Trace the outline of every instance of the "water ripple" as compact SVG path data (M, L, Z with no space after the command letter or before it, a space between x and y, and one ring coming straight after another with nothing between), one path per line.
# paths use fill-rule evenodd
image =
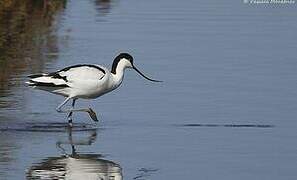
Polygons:
M274 125L264 124L208 124L194 123L191 123L187 124L178 124L174 126L185 127L221 127L238 128L272 128L276 127Z

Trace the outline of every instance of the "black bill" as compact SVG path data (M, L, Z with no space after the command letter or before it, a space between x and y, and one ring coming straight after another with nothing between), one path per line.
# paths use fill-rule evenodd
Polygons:
M154 82L163 82L161 81L152 79L146 76L141 72L134 66L133 65L133 69L136 71L142 76L146 79Z

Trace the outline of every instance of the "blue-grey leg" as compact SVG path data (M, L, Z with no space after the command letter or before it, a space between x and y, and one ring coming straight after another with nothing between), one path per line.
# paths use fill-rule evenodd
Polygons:
M83 112L87 112L92 119L92 120L97 121L98 121L96 114L91 108L86 108L76 109L72 109L74 108L67 110L62 110L62 107L71 99L72 99L71 97L67 97L56 109L57 112L62 113L69 113L69 114L76 111L76 112L80 111Z
M65 112L62 110L62 107L72 98L68 97L56 108L57 113L58 112L61 113ZM72 126L72 118L70 122L69 119L69 115L72 116L72 112L70 112L68 116L68 124L71 128Z
M63 113L62 109L61 108L72 98L68 97L56 108L57 113L58 112Z

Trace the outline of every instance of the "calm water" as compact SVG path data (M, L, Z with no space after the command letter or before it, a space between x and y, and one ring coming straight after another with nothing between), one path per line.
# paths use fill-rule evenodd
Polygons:
M297 43L296 4L285 5L277 4L245 4L241 1L179 1L175 0L149 1L68 0L61 3L46 5L36 3L31 17L20 14L24 26L19 33L19 19L9 21L1 19L1 41L0 81L0 179L52 179L56 178L81 179L134 179L138 180L161 179L179 180L184 179L270 179L296 179L297 155L297 119L297 66L296 55ZM79 101L78 106L92 106L100 116L99 126L94 126L86 114L75 114L74 120L78 125L73 131L65 130L65 115L56 113L55 108L64 99L45 92L33 90L25 86L26 75L43 71L48 72L56 70L68 65L83 63L103 64L110 67L114 57L121 51L128 51L134 56L136 65L147 74L154 78L164 80L162 84L148 82L132 71L127 71L121 88L112 93L92 101ZM9 27L16 35L10 34L5 27Z

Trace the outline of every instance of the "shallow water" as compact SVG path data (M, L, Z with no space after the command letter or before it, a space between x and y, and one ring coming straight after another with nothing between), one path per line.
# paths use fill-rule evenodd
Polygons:
M23 44L20 48L26 48L25 52L12 46L4 50L12 53L1 56L0 121L0 179L27 179L74 178L133 179L274 179L295 179L297 175L295 168L297 164L296 147L297 110L296 55L297 41L296 4L285 5L275 4L245 4L241 1L234 2L220 1L137 1L69 0L57 9L46 24L30 29L16 39L15 42L31 42L31 36L40 38L31 44ZM55 112L55 107L63 101L62 97L31 89L25 86L26 74L53 71L69 65L84 63L104 64L109 67L115 55L123 51L128 51L134 56L137 67L152 77L165 81L161 83L152 83L143 79L133 71L127 71L122 86L114 92L91 101L82 100L78 102L78 107L92 106L99 115L100 123L95 126L86 114L75 114L76 127L71 131L66 128L66 115ZM44 22L37 18L35 22Z

